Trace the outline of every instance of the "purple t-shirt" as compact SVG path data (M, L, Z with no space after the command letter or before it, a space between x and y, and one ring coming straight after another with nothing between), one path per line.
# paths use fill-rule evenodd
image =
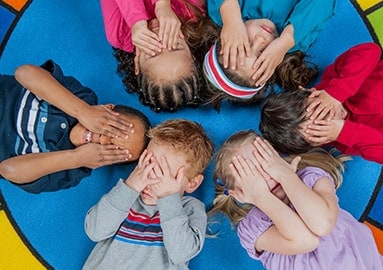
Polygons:
M261 261L266 269L292 269L296 270L321 269L335 269L362 270L383 269L383 258L378 252L375 241L369 228L365 225L359 222L346 211L339 209L339 215L335 226L331 233L324 237L320 237L320 243L317 249L309 253L294 255L282 255L265 251L261 254L257 254L255 250L255 243L259 236L265 232L274 223L262 211L254 207L238 225L238 234L241 244L246 250L250 257ZM308 187L312 188L319 179L323 177L327 177L331 180L331 176L323 170L315 167L307 167L297 172L298 175Z

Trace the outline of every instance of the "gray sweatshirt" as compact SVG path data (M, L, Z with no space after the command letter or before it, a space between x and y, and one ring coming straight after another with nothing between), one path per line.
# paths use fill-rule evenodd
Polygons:
M83 267L84 270L109 269L115 270L120 269L148 269L152 270L171 269L188 269L188 262L200 252L204 242L207 219L204 204L197 199L189 196L182 197L178 194L173 194L158 200L155 206L145 205L139 197L139 193L130 189L121 178L115 187L101 198L99 202L88 211L85 221L85 231L92 241L98 242L89 256Z

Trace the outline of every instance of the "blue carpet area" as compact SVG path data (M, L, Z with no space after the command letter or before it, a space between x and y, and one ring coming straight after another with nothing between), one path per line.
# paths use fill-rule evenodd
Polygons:
M27 63L39 65L48 59L53 59L61 66L65 74L74 76L97 93L100 103L123 103L142 110L150 119L153 126L169 118L184 118L194 120L202 124L215 143L217 149L231 134L238 130L249 129L258 129L259 117L259 108L243 108L224 103L220 113L208 108L185 109L173 114L162 112L158 114L140 104L137 96L126 93L119 78L115 72L116 65L111 48L105 39L99 3L95 0L83 1L68 0L64 1L33 0L25 11L12 32L1 56L0 65L0 74L12 74L17 66ZM83 180L77 187L52 193L34 195L26 193L4 180L0 180L0 190L14 219L27 240L42 258L55 269L80 269L94 245L86 236L83 227L84 218L88 209L98 201L100 197L112 187L120 177L126 178L133 166L110 166L94 170L91 176ZM313 57L313 61L322 68L332 62L341 52L358 43L373 40L363 21L351 3L346 0L340 0L337 6L337 14L329 23L309 52ZM219 223L213 224L213 231L220 231L217 237L207 239L203 250L190 264L190 269L218 269L222 270L241 269L262 269L261 264L249 258L240 245L235 233L226 219L218 216ZM379 177L381 165L355 157L353 161L347 163L344 183L338 192L341 206L352 213L356 218L360 218L364 213ZM211 204L214 196L213 184L211 180L213 164L210 165L205 175L205 181L199 190L193 194L204 202L208 208ZM10 24L11 16L3 16L4 9L0 8L0 35L6 36L5 23Z

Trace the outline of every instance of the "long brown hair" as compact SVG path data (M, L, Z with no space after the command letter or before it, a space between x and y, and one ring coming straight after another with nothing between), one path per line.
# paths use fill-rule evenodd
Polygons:
M246 215L253 206L254 205L238 203L232 196L226 194L227 189L234 189L235 180L229 168L229 164L232 162L232 158L237 155L240 148L245 145L253 142L259 136L254 130L249 130L245 131L239 131L227 139L218 151L215 158L214 178L215 192L215 198L213 202L213 207L208 211L209 216L217 212L221 212L227 215L232 223L234 225L238 224ZM344 162L350 159L350 156L340 155L335 157L330 153L321 148L317 148L309 152L300 155L301 159L298 165L298 170L302 169L309 166L318 167L330 174L336 187L340 186L342 182L342 173L344 169ZM289 162L296 156L287 156L283 158Z

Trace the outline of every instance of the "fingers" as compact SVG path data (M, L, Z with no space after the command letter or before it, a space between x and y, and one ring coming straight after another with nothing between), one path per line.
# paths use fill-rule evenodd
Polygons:
M318 144L322 144L328 142L331 129L331 123L330 121L322 120L316 120L314 124L312 124L308 125L307 130L304 131L309 135L308 138L309 141Z
M162 44L158 36L153 32L149 30L148 30L141 34L139 39L138 39L133 42L135 46L139 48L140 50L149 55L154 56L158 53L162 51Z
M237 48L233 48L233 46L230 50L230 52L228 57L229 65L232 70L235 70L236 69L237 53Z
M180 167L177 173L176 180L178 183L182 183L183 180L185 175L185 169L182 165L182 167Z
M165 26L160 28L160 34L159 32L160 39L162 43L163 48L166 48L170 50L172 49L176 49L177 47L178 38L183 36L180 30L180 23L168 23L170 24L165 24Z
M312 101L309 97L309 104L306 110L308 113L307 112L307 117L310 117L310 119L315 119L316 115L319 113L315 111L315 108L320 104L320 100L316 99L312 99ZM315 114L315 117L314 116Z
M317 117L313 119L326 119L326 116L329 115L330 111L331 113L331 109L327 107L323 107L321 111Z
M238 47L238 55L239 63L241 66L244 65L245 61L245 58L249 56L250 54L250 46L248 42L245 42L243 45ZM236 68L236 62L233 64L235 64L234 69ZM233 69L233 66L232 67Z
M134 131L133 124L123 118L120 114L110 110L110 109L104 106L103 106L105 110L109 113L102 121L99 126L102 132L101 133L106 135L107 136L112 137L116 137L129 138L129 134L134 133Z
M127 162L132 156L129 152L128 150L124 150L118 149L115 146L111 145L102 145L99 150L97 155L97 159L96 166L93 166L94 168L117 163Z
M262 85L263 84L273 75L274 71L273 67L267 62L269 61L264 61L260 58L259 58L255 61L254 68L257 71L252 75L252 79L255 80L255 85L258 86Z
M148 152L148 151L146 148L140 156L138 163L138 167L142 167L141 168L148 164L149 164L150 159L153 155L153 153L152 152Z
M154 155L151 159L151 163L155 164L156 165L153 169L150 176L153 178L162 178L164 174L164 173L160 164Z

